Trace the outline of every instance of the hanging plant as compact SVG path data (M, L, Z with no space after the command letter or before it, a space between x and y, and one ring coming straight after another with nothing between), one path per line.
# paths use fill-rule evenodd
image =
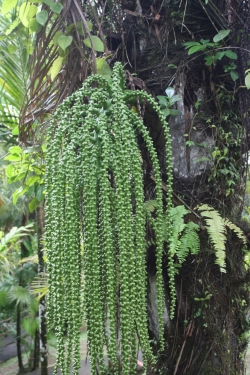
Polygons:
M172 171L171 142L166 122L160 108L151 96L144 92L126 90L122 65L118 62L114 67L112 80L108 81L101 76L95 75L88 78L82 88L69 97L58 109L49 127L46 166L46 246L48 257L49 287L48 305L49 325L55 329L58 343L58 354L55 372L61 367L63 374L69 374L71 360L73 352L73 374L77 374L80 367L79 340L79 331L84 317L86 321L92 374L104 374L104 357L103 350L105 345L114 374L136 374L136 340L139 338L145 364L153 359L149 343L147 326L146 265L146 211L144 207L144 187L142 163L138 141L138 134L143 138L149 153L154 170L157 207L154 217L154 228L156 241L157 301L161 342L163 346L163 328L164 294L162 274L163 238L163 215L167 217L168 239L171 234L171 224L170 217L172 186ZM146 100L158 115L163 127L166 141L167 181L167 191L166 206L163 210L161 175L157 154L147 129L138 114L131 110L129 104L138 100ZM82 289L82 244L84 248L83 264L84 285ZM64 339L65 327L68 337L66 351Z

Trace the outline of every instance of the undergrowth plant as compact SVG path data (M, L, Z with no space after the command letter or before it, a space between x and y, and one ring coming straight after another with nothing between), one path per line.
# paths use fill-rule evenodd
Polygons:
M73 374L77 374L81 363L79 351L79 331L84 316L87 325L88 339L88 348L91 360L91 374L105 374L104 347L106 347L109 360L112 365L111 373L126 375L136 373L136 342L138 337L142 349L145 366L153 359L147 333L146 276L146 225L147 215L144 208L144 187L142 161L138 140L138 135L143 138L149 153L153 165L155 181L155 198L157 205L154 215L154 225L156 249L157 287L157 300L161 346L163 349L163 328L164 294L162 274L163 243L170 240L172 233L172 226L170 218L172 187L172 171L171 142L168 128L160 108L153 98L145 92L126 90L122 65L118 62L114 67L112 80L108 81L101 76L95 75L88 78L81 89L65 100L56 112L48 130L48 143L46 161L46 244L48 259L49 284L48 307L49 327L55 329L58 346L58 354L54 374L60 367L63 375L69 374L71 361L73 357ZM131 110L129 105L137 100L147 100L148 104L155 110L162 124L166 141L167 187L166 203L163 208L160 168L156 151L147 129L138 114ZM84 247L83 265L84 275L83 302L81 269L82 261L82 242ZM67 348L64 339L65 327L68 334ZM164 237L162 231L163 221L166 228Z

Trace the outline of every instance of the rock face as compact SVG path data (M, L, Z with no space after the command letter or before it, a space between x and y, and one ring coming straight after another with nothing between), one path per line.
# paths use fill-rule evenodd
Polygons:
M208 130L208 126L204 120L200 120L194 112L193 106L187 107L184 103L185 77L184 73L179 75L175 90L176 90L176 95L179 95L180 99L176 104L176 108L180 113L176 116L171 116L169 120L170 131L172 139L173 161L173 169L175 177L184 181L186 180L190 182L194 180L198 176L202 175L206 171L210 169L213 165L213 161L211 155L214 145L214 140L212 134ZM202 91L202 87L196 94L198 100L202 101L203 99L199 98Z

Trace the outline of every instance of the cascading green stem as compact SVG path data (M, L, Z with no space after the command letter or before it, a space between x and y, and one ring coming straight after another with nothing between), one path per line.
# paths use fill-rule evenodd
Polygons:
M58 355L55 373L60 368L63 375L70 375L71 358L73 362L73 374L77 375L80 364L79 341L79 331L84 317L87 326L88 340L88 349L91 361L91 375L105 374L104 353L105 346L114 375L128 375L136 373L136 340L140 342L144 363L153 362L154 358L149 343L147 326L146 233L147 214L144 209L144 174L138 138L138 133L143 138L153 165L155 177L155 198L157 202L156 214L152 218L156 241L157 298L161 347L163 348L163 317L165 302L162 263L164 244L162 231L163 215L167 218L168 240L171 236L170 212L172 197L172 167L171 142L168 127L158 105L151 96L144 92L138 91L134 92L126 90L124 73L121 63L116 63L113 70L113 76L110 82L98 75L93 75L86 80L82 88L64 101L55 114L48 130L48 150L46 162L46 246L48 257L49 285L48 308L50 329L55 328L58 347ZM166 205L163 205L161 173L156 151L148 130L138 115L132 112L129 103L135 99L146 100L158 115L163 127L166 141L167 190ZM175 298L173 280L170 272L173 303ZM67 329L67 341L64 337Z

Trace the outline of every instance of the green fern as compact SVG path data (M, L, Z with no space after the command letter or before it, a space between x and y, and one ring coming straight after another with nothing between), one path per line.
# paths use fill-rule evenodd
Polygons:
M228 219L226 219L228 218L224 219L225 225L230 229L236 234L238 238L242 240L244 245L246 245L246 242L247 244L246 238L243 231L237 226Z
M212 207L206 204L205 204L197 208L200 212L202 217L204 217L206 223L206 227L210 240L213 245L215 251L216 259L215 263L220 266L220 271L226 273L225 266L225 261L226 255L225 251L226 233L225 223L224 219L220 216L219 212Z
M168 266L169 284L171 299L172 301L170 311L170 317L173 319L176 300L175 287L175 282L174 278L182 264L185 260L189 252L194 255L199 252L200 244L199 237L197 233L199 226L192 221L185 224L184 216L191 212L182 205L170 209L170 218L172 226L172 234L169 240L168 261ZM153 216L151 215L157 207L156 206L157 203L154 199L149 201L145 202L145 210L146 210L149 222L153 230L155 230L155 222ZM168 235L167 224L169 220L166 213L163 218L163 239L166 243L168 240ZM178 261L176 263L176 256Z
M197 232L199 229L199 225L194 223L192 220L185 225L185 228L181 237L180 240L181 243L179 251L177 254L178 259L180 263L184 262L189 252L194 255L198 254L198 253L200 249L200 240Z

